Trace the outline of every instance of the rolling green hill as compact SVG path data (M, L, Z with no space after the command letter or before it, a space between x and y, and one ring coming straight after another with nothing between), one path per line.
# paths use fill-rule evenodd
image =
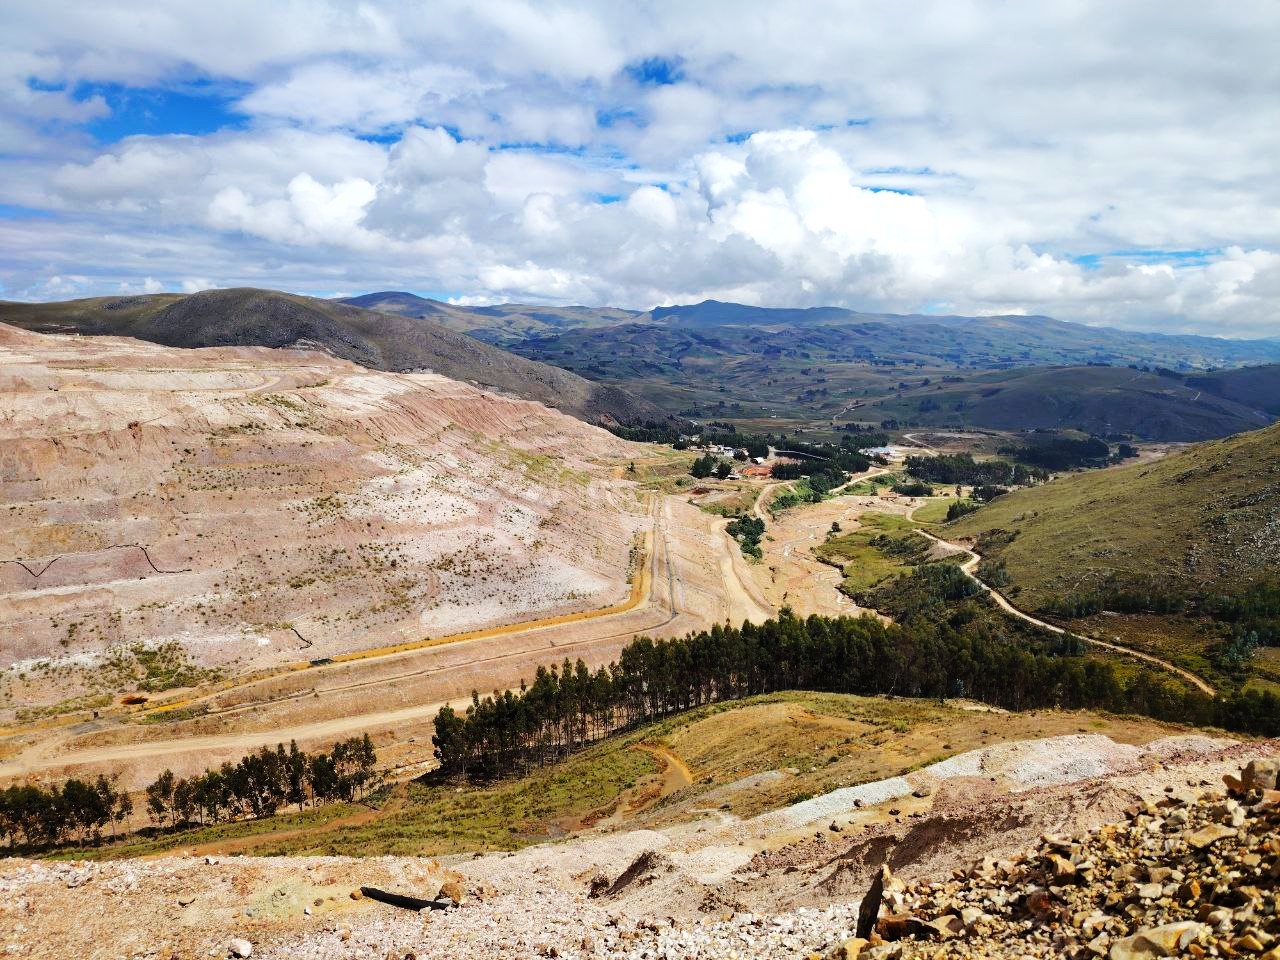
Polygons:
M1004 568L1003 592L1024 609L1073 620L1073 629L1159 655L1210 680L1219 690L1246 689L1280 691L1280 451L1280 424L1265 429L1193 446L1158 461L1080 474L1002 496L974 513L941 527L945 537L972 539L993 569Z
M1251 397L1280 395L1280 364L1184 378L1122 367L1091 366L1026 368L967 376L961 382L934 382L902 391L861 408L860 416L937 426L951 425L1002 430L1075 429L1094 434L1126 434L1155 441L1192 441L1212 439L1263 427L1276 418L1261 405L1253 406Z
M414 318L432 318L452 329L498 345L542 334L580 327L601 327L629 321L638 315L635 311L611 308L591 308L582 306L554 307L520 304L463 307L404 292L378 292L344 299L339 302L358 307Z
M578 315L560 318L559 324L502 343L514 352L638 392L669 410L697 418L810 421L837 418L928 378L933 389L942 376L972 378L982 372L1060 366L1150 364L1189 372L1280 360L1280 343L1135 333L1067 323L1043 317L963 317L863 314L837 308L779 310L709 302L692 306L659 308L613 325L586 324ZM1269 423L1247 399L1172 380L1146 390L1141 384L1120 390L1121 373L1070 373L1036 386L1049 396L1050 404L980 403L971 425L1019 429L1066 424L1097 430L1132 433L1162 439L1205 440ZM966 419L948 416L963 396L948 398L952 406L922 418L916 406L853 414L848 419L909 419L924 424L948 424ZM1228 370L1212 375L1225 389ZM1154 405L1139 417L1133 404Z
M1113 575L1126 582L1158 581L1192 592L1206 589L1228 591L1280 574L1280 424L1261 430L1196 445L1157 461L1073 475L1036 487L1014 492L947 526L947 537L975 539L983 553L1006 564L1020 603L1031 608L1094 587Z
M391 371L427 370L553 406L589 422L614 421L628 423L664 418L661 410L618 387L590 381L563 369L518 356L448 328L440 319L375 312L339 302L243 287L184 295L169 294L81 300L58 303L0 302L0 321L35 331L127 336L178 348L235 345L317 349L368 367Z
M1187 386L1233 401L1258 408L1280 418L1280 363L1215 371L1201 375L1188 375L1186 381Z

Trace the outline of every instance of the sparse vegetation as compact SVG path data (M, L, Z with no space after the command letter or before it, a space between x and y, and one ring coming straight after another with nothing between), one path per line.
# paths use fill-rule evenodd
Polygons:
M727 526L727 531L739 544L744 555L758 561L762 556L760 544L765 528L764 520L751 516L740 516L731 520Z

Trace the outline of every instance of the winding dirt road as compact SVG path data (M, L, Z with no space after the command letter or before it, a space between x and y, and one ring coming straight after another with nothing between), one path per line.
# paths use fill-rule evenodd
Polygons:
M1216 696L1216 690L1196 674L1153 655L1125 646L1078 634L1038 618L1016 607L998 590L978 577L975 571L983 558L975 551L962 545L949 542L917 527L916 533L934 542L969 557L959 567L992 598L1000 608L1010 615L1059 635L1069 636L1095 646L1148 662L1182 678L1210 697Z

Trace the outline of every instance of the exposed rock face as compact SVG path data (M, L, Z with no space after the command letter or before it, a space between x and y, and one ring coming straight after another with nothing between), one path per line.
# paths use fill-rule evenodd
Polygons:
M1083 836L1045 835L1037 851L1015 861L986 861L945 880L883 886L882 912L870 941L857 955L868 960L950 957L1107 957L1111 960L1136 960L1172 956L1262 956L1280 959L1280 792L1274 789L1276 761L1268 759L1252 762L1240 777L1224 777L1233 793L1210 792L1195 797L1174 795L1140 802L1123 822L1106 825Z
M628 557L643 520L637 500L612 477L608 460L628 455L629 446L608 434L535 403L500 397L432 374L384 374L316 353L245 348L175 350L122 339L46 336L0 327L0 668L24 661L26 702L46 702L104 687L144 668L121 647L173 643L191 659L176 671L206 664L239 670L608 605L626 598Z

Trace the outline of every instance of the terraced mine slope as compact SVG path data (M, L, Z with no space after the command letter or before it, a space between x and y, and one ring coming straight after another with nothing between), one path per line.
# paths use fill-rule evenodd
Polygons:
M371 368L390 371L426 370L550 405L592 423L604 421L630 422L663 417L657 408L616 387L594 383L568 371L514 355L452 330L434 317L380 313L339 302L256 289L208 290L190 295L169 294L80 300L57 303L0 303L0 321L38 331L127 336L175 347L246 346L314 348Z
M58 703L83 707L121 688L152 692L287 662L321 660L344 652L619 604L631 595L627 569L651 521L627 484L613 479L612 460L635 455L630 445L540 404L497 396L435 374L385 374L315 352L238 348L176 350L119 338L38 335L0 324L0 639L4 715Z

